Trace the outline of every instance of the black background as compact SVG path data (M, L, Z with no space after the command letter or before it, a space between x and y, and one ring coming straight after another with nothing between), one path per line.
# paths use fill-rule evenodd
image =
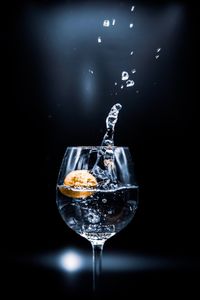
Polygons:
M62 157L67 146L72 145L99 145L105 130L105 118L112 105L119 101L123 106L116 128L115 144L129 146L134 156L136 173L140 187L140 202L138 211L132 223L123 231L107 242L104 251L118 250L124 252L161 255L169 257L182 257L184 261L193 260L195 264L198 260L199 250L199 227L197 181L197 136L195 126L195 116L197 95L197 56L195 30L195 6L182 2L164 1L160 3L144 1L137 2L123 1L110 1L122 7L133 4L146 11L148 20L148 9L153 17L165 10L168 5L181 5L183 11L177 34L172 39L161 36L154 40L154 32L143 32L153 40L150 49L156 49L161 41L161 52L159 60L149 60L147 47L137 63L137 56L134 62L137 66L136 85L131 89L119 93L119 97L110 96L110 86L115 80L115 68L110 74L105 61L107 53L99 57L99 50L91 49L89 45L79 45L78 54L70 56L65 60L62 47L57 54L62 56L58 62L55 51L46 56L44 44L49 42L48 33L43 42L43 31L38 30L39 20L27 10L27 4L39 7L44 11L51 11L59 5L59 1L26 1L3 8L3 41L2 70L3 84L1 104L5 111L2 110L2 176L6 182L2 185L1 236L1 245L6 292L13 293L9 288L12 284L16 295L26 296L30 291L36 294L57 293L63 295L70 294L70 288L66 291L59 280L60 273L51 273L11 262L10 257L15 258L19 256L46 253L69 246L73 246L90 252L91 248L88 242L67 228L58 213L55 201L55 185ZM172 274L155 274L149 277L146 273L138 275L127 275L125 284L117 274L109 279L109 286L115 286L116 281L127 287L136 281L138 294L145 285L154 294L153 286L158 285L169 290L195 291L197 269L188 271L176 271ZM84 104L80 86L79 69L83 61L92 61L93 57L99 73L99 85L95 101L90 99L90 104ZM60 1L67 9L71 5L78 7L86 5L87 1L73 3ZM64 61L63 71L59 63ZM66 50L69 44L63 43ZM77 287L72 287L71 294ZM81 276L78 285L82 283ZM66 71L67 77L63 79ZM144 57L146 62L141 62Z

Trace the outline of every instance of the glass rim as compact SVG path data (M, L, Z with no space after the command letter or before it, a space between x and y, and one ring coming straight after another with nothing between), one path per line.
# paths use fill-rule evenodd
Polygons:
M99 149L107 147L109 148L120 149L129 149L129 147L127 146L114 146L116 145L110 146L104 146L100 145L94 146L96 145L92 146L88 145L89 146L67 146L66 149L74 149L72 148L79 149L77 148L84 149Z

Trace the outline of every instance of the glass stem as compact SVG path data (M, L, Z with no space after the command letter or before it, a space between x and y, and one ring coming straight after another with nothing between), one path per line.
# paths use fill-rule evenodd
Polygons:
M93 257L93 290L94 292L97 291L100 283L100 280L102 268L102 254L103 250L104 242L103 243L97 244L92 243Z

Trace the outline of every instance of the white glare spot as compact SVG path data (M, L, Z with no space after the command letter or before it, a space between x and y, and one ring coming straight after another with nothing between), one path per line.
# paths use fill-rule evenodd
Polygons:
M114 18L112 21L112 25L114 26L116 21L115 20Z
M104 28L105 27L109 27L110 25L110 21L108 20L104 20L103 23Z
M156 52L159 53L161 50L161 48L157 48Z
M124 71L122 73L122 77L121 78L123 81L128 80L129 76L128 72Z
M82 262L81 257L76 253L71 251L65 254L61 257L61 266L66 270L71 272L76 271L78 271L81 267L82 266Z
M131 11L134 11L135 6L132 6L131 9Z
M156 55L155 58L158 59L159 57L159 55Z
M132 52L131 50L130 55L133 55L133 51Z
M120 88L123 89L124 87L122 84Z
M115 82L115 86L117 86L117 82Z
M94 73L93 70L89 69L89 73L93 74Z
M131 70L132 75L133 74L136 73L136 69L135 68Z
M100 35L98 38L98 43L101 43L102 41Z
M127 80L126 82L126 86L129 87L135 86L133 85L135 84L133 80Z
M132 28L133 27L133 23L130 23L129 27Z

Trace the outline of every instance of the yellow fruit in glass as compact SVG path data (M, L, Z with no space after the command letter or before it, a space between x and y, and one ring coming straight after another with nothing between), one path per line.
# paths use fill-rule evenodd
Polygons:
M89 189L95 188L97 186L97 182L95 177L87 170L74 170L67 174L64 180L63 186L59 186L59 189L62 194L71 198L86 198L90 196L95 192L86 190ZM85 190L85 191L82 189L87 189Z

